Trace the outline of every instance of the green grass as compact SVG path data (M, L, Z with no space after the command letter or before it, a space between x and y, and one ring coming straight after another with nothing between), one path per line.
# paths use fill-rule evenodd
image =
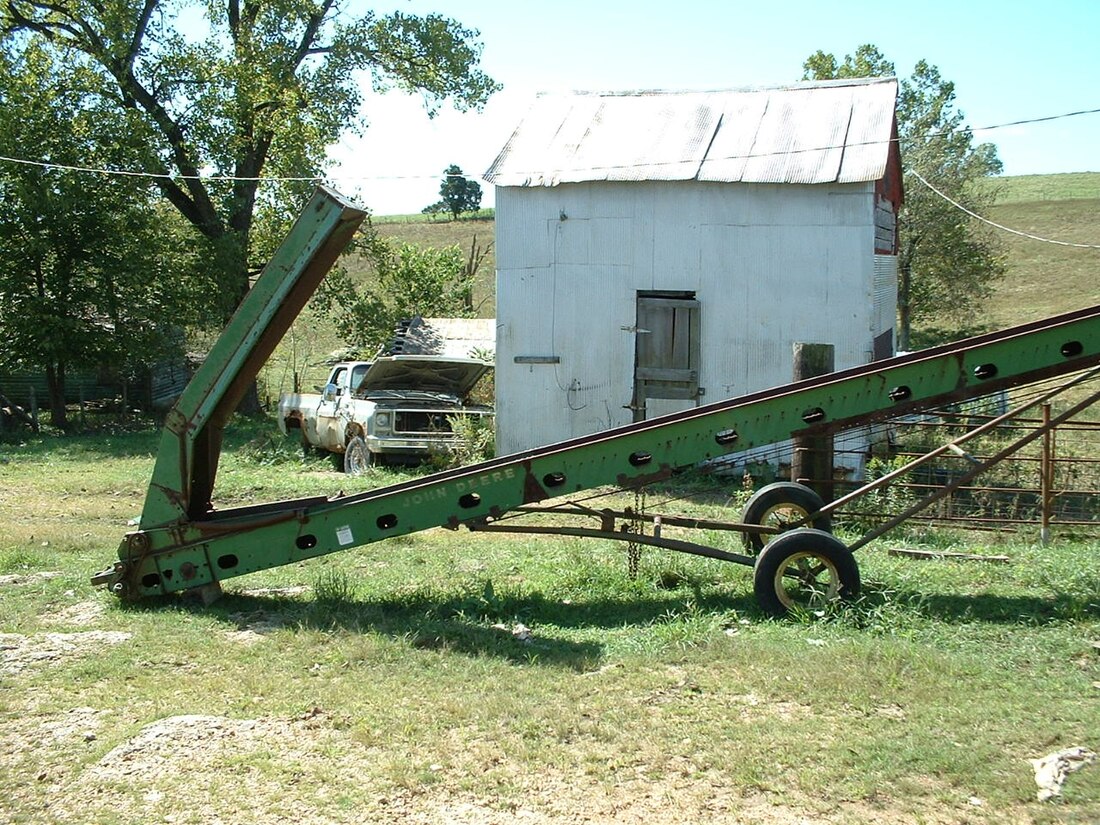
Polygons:
M1022 323L1073 309L1083 308L1100 303L1100 250L1062 246L1016 235L1002 234L1008 262L1006 277L984 309L985 322L992 328ZM1048 201L1014 202L993 208L987 216L993 221L1040 238L1076 243L1100 244L1100 191L1093 198L1074 201Z
M10 822L284 821L288 810L301 822L694 821L812 822L1092 822L1100 818L1100 765L1070 776L1062 804L1038 804L1027 758L1079 743L1097 749L1100 616L1100 542L1062 538L1043 549L1027 540L918 529L893 539L897 544L1007 553L1009 566L915 561L887 556L883 543L861 555L865 594L856 605L776 623L753 603L750 570L646 549L637 579L628 577L623 546L561 537L493 536L436 530L227 581L225 598L206 608L180 598L129 606L89 587L87 576L111 560L129 519L138 514L156 440L152 433L37 439L5 448L0 469L0 574L21 577L0 587L0 777L7 789L0 811ZM218 497L225 504L332 492L400 480L382 470L353 481L269 437L270 425L238 422L223 458ZM742 493L701 477L686 477L648 493L650 510L735 518ZM695 536L734 550L737 536ZM95 631L131 633L129 638L62 636Z
M1094 200L1100 198L1100 172L1083 172L1062 174L1014 176L993 178L990 182L1000 193L999 204L1026 203L1041 201L1060 201L1082 199Z

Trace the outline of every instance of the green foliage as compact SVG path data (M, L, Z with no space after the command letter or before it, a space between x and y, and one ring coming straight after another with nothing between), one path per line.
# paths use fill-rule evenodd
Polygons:
M440 189L441 200L437 203L425 208L424 213L429 214L435 214L443 212L449 212L453 219L457 219L460 214L468 212L475 212L480 209L482 194L481 186L475 181L467 178L458 165L451 165L444 172L444 179Z
M898 347L905 350L911 347L910 334L912 327L931 320L942 326L946 321L961 329L976 322L982 302L989 297L1005 270L1004 255L988 229L974 221L919 180L917 176L970 211L981 215L996 201L997 189L984 182L991 176L1001 173L1002 165L992 144L974 144L973 133L965 128L963 112L955 107L955 84L942 78L938 68L920 59L909 79L900 78L897 114L899 139L905 171L905 202L899 218ZM866 44L840 62L833 55L818 51L803 63L804 79L821 79L893 76L896 68L872 45Z
M355 597L355 586L353 581L346 571L335 567L325 566L319 568L315 573L313 579L313 587L314 599L319 605L331 607L340 607L351 603Z
M248 289L248 276L266 260L275 239L326 163L326 151L346 130L363 128L361 76L368 74L376 90L396 89L420 93L431 115L448 99L459 109L480 107L499 86L479 69L478 33L436 13L420 17L403 13L351 15L331 0L272 0L260 3L209 3L193 0L118 0L104 4L66 0L46 5L29 0L12 0L0 10L0 28L9 44L34 43L64 59L69 75L91 74L101 83L99 107L127 120L128 127L114 133L134 137L144 149L139 168L166 176L155 179L162 195L213 244L227 315ZM259 176L297 177L301 180L260 185ZM261 228L259 243L252 239L255 228Z
M359 253L366 261L370 277L367 283L353 281L345 270L335 270L326 277L311 304L314 309L331 320L346 344L366 357L371 357L392 335L399 321L418 315L424 317L470 317L473 313L472 298L473 278L457 245L439 249L389 241L369 232L360 242Z
M889 483L883 487L870 491L848 505L845 509L845 526L858 532L863 532L872 528L901 512L916 501L916 496L908 489L897 483ZM875 456L868 460L865 471L865 483L871 483L905 466L912 459L902 456L891 458L883 458ZM905 482L908 478L902 475L897 482ZM905 529L903 525L897 529Z
M103 168L134 165L143 152L126 113L102 105L103 88L98 77L61 61L55 54L33 42L21 50L0 51L0 154L19 157L31 146L52 166L4 163L0 171L0 326L5 330L5 345L0 351L0 368L45 371L49 387L52 426L66 428L65 377L68 370L108 367L116 374L131 377L155 359L178 352L181 325L201 319L210 287L193 254L194 240L175 215L157 207L155 188L146 179L93 175L65 167L88 166Z
M495 456L495 430L494 419L490 416L460 415L447 416L455 437L452 441L442 447L430 457L429 464L434 471L460 467L490 459Z

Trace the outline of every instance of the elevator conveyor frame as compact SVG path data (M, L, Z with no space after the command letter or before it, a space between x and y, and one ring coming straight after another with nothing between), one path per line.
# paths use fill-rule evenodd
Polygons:
M1100 363L1100 306L704 406L367 492L330 498L322 496L219 510L211 504L224 426L245 391L365 217L364 211L330 190L319 188L167 417L138 528L123 537L115 563L92 578L126 600L190 590L214 596L221 580L439 526L477 530L522 529L499 523L503 516L549 499L610 484L631 490L670 477L675 469L801 435L825 434L1085 369ZM755 593L763 608L779 615L792 605L794 584L816 589L823 576L826 595L849 597L859 592L859 573L850 548L827 532L830 521L812 492L800 485L779 485L750 504L742 523L723 525L747 534L753 553L738 554L685 541L614 529L616 515L601 511L601 528L553 528L558 532L630 541L754 566ZM782 532L767 519L788 500L812 527ZM683 518L680 525L711 526Z

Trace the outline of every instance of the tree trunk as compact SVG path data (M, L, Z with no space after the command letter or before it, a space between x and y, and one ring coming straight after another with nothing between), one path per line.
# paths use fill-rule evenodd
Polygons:
M224 294L232 299L223 305L223 323L227 323L250 289L248 258L248 231L243 228L226 234L218 240L222 245L223 266L222 281ZM253 380L242 397L237 407L237 412L247 415L258 415L262 410L255 380Z
M65 366L62 362L47 365L46 372L48 395L48 401L50 409L50 422L52 426L64 431L69 429L65 399Z
M910 296L911 292L911 271L907 262L899 266L897 303L898 315L897 340L897 351L908 351L910 346L911 312Z

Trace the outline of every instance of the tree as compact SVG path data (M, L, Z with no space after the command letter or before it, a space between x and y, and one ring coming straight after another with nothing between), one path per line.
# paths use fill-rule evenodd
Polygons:
M909 79L899 80L898 129L905 172L905 201L899 219L898 304L898 345L901 350L911 347L912 326L922 324L943 334L971 325L978 319L980 307L1004 272L1004 258L991 234L924 184L916 175L971 211L979 214L996 200L997 190L983 181L1003 169L993 144L974 144L973 135L964 125L964 113L955 108L955 84L943 79L938 69L921 59ZM833 55L818 51L803 63L804 79L822 79L893 76L896 68L872 45L863 45L839 63Z
M248 291L249 275L260 267L282 232L261 232L258 244L252 235L257 221L285 222L310 185L308 180L260 186L259 176L318 179L325 163L325 151L346 129L362 129L360 73L369 75L376 90L396 89L420 93L431 115L447 99L461 109L481 106L498 85L477 68L481 53L476 32L436 13L421 17L404 14L345 16L337 0L226 0L220 4L190 0L52 0L8 0L0 12L0 30L10 43L32 37L64 57L68 66L98 74L105 82L102 104L127 119L130 134L139 135L146 149L141 168L155 175L161 195L213 244L226 318Z
M471 317L474 312L472 296L473 284L482 257L475 256L476 240L467 261L457 245L440 248L425 247L388 240L369 232L360 243L360 254L367 267L367 286L359 285L344 271L332 272L325 280L314 299L312 307L333 321L338 332L350 348L369 358L392 336L399 321L418 315L424 317Z
M466 178L460 167L451 164L444 172L444 179L440 189L441 200L437 211L448 211L455 220L461 212L473 212L480 208L482 197L482 191L480 186L476 181Z
M197 274L181 278L189 264L178 250L194 246L182 241L180 222L156 209L158 195L149 180L93 175L61 167L85 163L100 167L132 163L136 149L124 117L117 111L101 106L96 76L57 64L49 52L32 44L17 54L0 49L0 154L11 158L30 145L50 166L0 163L0 323L4 336L0 365L8 369L39 368L46 374L51 425L67 429L65 380L71 368L92 369L109 365L119 375L134 371L168 349L167 324L183 323L202 308L203 283Z

